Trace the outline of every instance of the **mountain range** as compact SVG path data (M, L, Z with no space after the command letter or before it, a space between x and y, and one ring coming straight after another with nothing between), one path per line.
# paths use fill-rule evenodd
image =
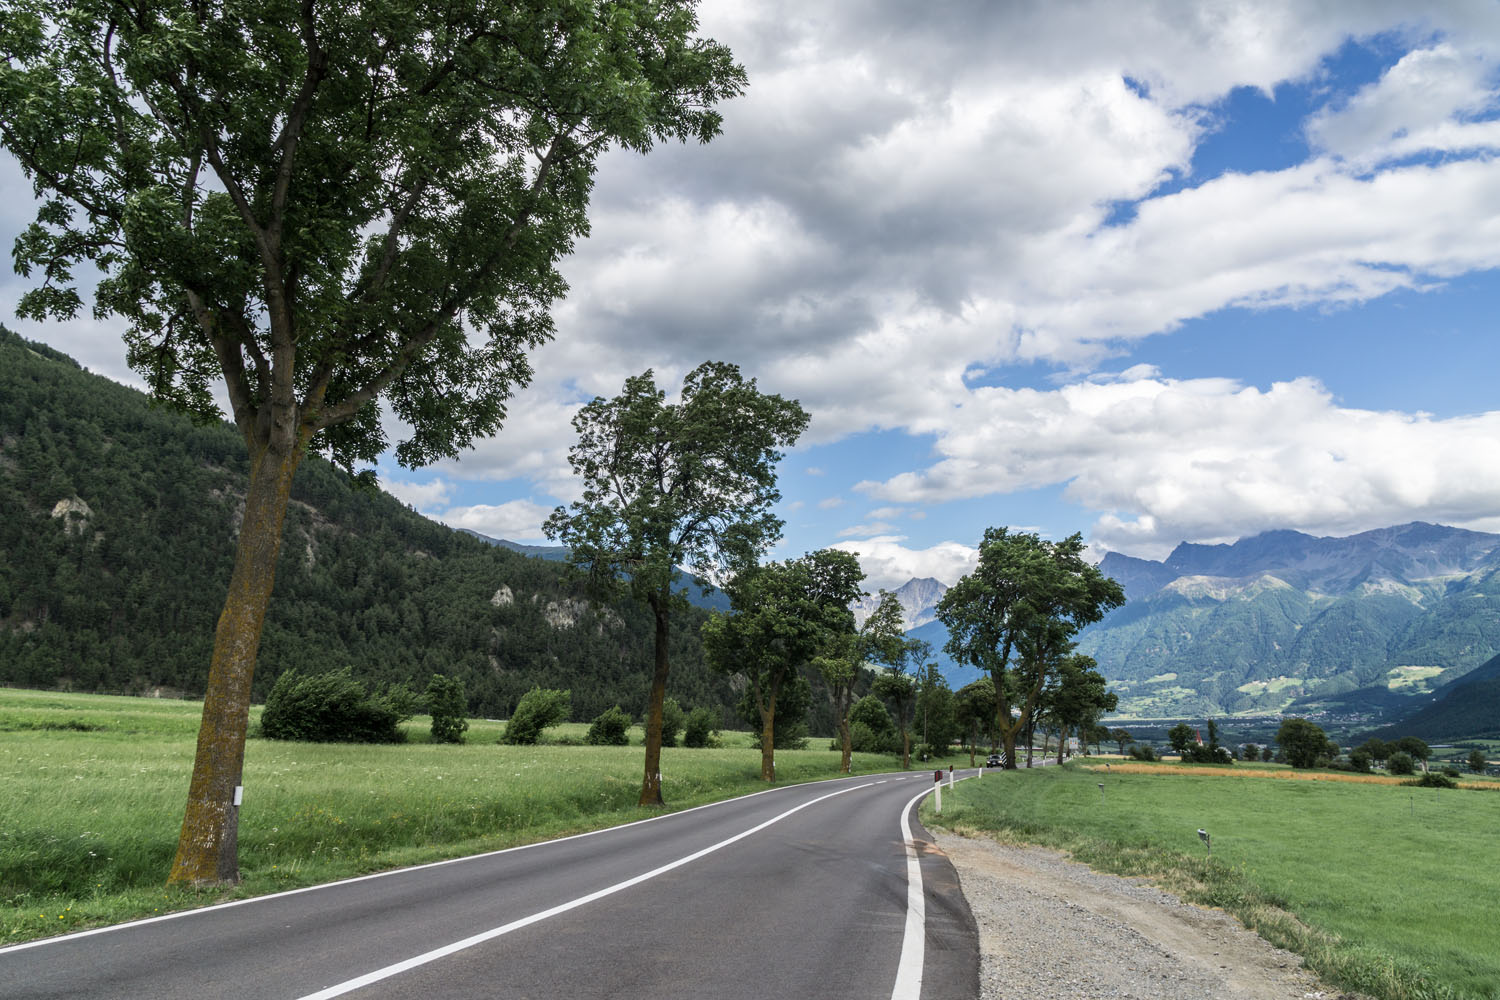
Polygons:
M1377 724L1398 718L1430 703L1500 651L1500 535L1418 522L1341 537L1319 537L1283 529L1220 545L1181 544L1162 562L1110 552L1099 568L1122 585L1128 602L1079 635L1078 650L1094 657L1120 700L1121 716L1150 718L1295 713ZM925 639L939 652L948 636L929 608L913 610L910 637ZM944 674L955 688L978 677L977 671L938 654ZM941 584L924 592L941 596Z

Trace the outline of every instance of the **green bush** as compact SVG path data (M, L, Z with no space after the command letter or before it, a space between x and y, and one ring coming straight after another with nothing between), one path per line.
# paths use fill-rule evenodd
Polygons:
M697 707L687 714L684 726L683 745L690 748L708 748L718 741L718 714L708 707Z
M506 727L501 741L510 744L536 744L543 730L566 720L571 710L571 695L569 690L543 689L537 686L522 696Z
M1350 769L1359 772L1367 772L1371 771L1373 759L1370 751L1361 747L1350 752L1349 759Z
M898 753L901 746L899 733L884 702L874 695L867 695L854 705L850 712L851 745L854 752L878 753Z
M634 720L617 705L602 713L592 721L585 738L586 743L593 745L603 745L624 746L628 744L628 731Z
M1387 770L1394 775L1410 775L1415 773L1415 762L1411 755L1403 751L1397 751L1390 754L1387 760Z
M663 715L661 735L662 747L676 747L678 735L683 729L685 722L685 713L676 699L666 698L663 705Z
M1155 761L1159 759L1153 747L1147 744L1135 743L1129 747L1129 755L1132 759L1142 761Z
M1445 773L1431 772L1426 772L1420 778L1402 783L1406 785L1420 787L1449 788L1458 788L1456 778Z
M468 729L466 692L462 680L435 673L429 682L424 696L427 709L431 717L431 736L434 743L463 743L463 733Z
M353 678L351 669L346 667L333 672L303 676L295 670L288 670L279 677L268 696L261 718L261 733L265 738L321 742L392 743L405 739L398 725L413 714L414 698L403 685L372 696L363 683Z

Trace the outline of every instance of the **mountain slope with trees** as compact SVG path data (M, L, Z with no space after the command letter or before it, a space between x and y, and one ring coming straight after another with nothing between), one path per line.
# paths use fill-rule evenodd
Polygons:
M1293 711L1363 717L1372 721L1398 717L1416 704L1411 700L1474 669L1500 650L1500 536L1419 522L1338 538L1317 538L1294 531L1272 531L1228 545L1181 545L1162 563L1109 553L1100 569L1124 585L1129 603L1080 635L1079 651L1095 657L1119 694L1123 712L1152 716Z
M215 618L223 604L247 479L244 444L226 423L201 424L149 402L145 394L84 371L65 355L0 329L0 684L99 692L201 696L206 679ZM320 459L309 458L298 470L255 680L256 699L263 699L281 673L294 667L305 673L351 666L358 677L376 684L407 682L420 689L435 671L462 679L475 715L506 717L530 687L572 688L574 718L589 719L617 703L635 713L644 707L651 664L652 624L648 609L627 601L596 609L558 563L517 553L427 520L386 494L357 489L348 477ZM727 679L704 668L698 632L706 613L694 607L673 621L671 696L686 706L710 705L728 721L738 696Z

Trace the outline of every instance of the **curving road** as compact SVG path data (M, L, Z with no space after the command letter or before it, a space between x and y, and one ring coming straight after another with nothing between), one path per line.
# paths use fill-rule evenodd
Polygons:
M835 998L939 1000L977 997L979 960L976 927L953 869L915 818L915 802L933 788L932 772L855 777L782 788L587 835L389 873L0 949L0 996L10 998L201 1000L205 997L382 1000L423 995L450 998Z

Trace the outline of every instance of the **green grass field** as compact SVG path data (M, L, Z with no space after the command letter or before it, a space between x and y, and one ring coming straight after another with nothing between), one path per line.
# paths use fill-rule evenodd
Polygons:
M1492 1000L1500 996L1500 868L1493 861L1495 831L1500 828L1500 790L1444 790L1330 780L1280 780L1206 767L1203 774L1110 772L1077 762L1066 767L1011 773L963 783L945 797L942 827L1057 847L1095 868L1150 877L1196 902L1225 908L1274 943L1305 955L1311 967L1338 985L1388 1000ZM1211 861L1196 832L1201 827L1213 837ZM923 806L924 821L935 822L930 802Z
M492 850L641 819L657 812L636 807L643 762L639 728L629 748L567 745L509 746L498 744L504 723L473 720L464 746L430 744L425 717L407 724L409 743L391 746L287 743L252 738L248 744L239 837L242 884L233 890L213 892L163 888L182 817L201 706L197 703L0 689L0 944L237 897L260 894L395 867ZM662 768L669 809L681 809L766 788L748 734L725 732L723 749L664 749ZM814 749L776 752L781 784L835 777L839 758L824 739L809 742ZM855 773L899 769L899 759L856 754ZM546 731L549 738L581 742L587 726L575 723Z

